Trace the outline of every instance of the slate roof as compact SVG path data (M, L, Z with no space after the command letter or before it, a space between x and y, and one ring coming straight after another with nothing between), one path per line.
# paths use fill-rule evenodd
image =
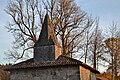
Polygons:
M11 66L5 69L5 70L9 71L19 69L31 69L35 68L33 69L38 68L52 67L59 66L73 66L71 65L81 66L85 68L90 70L91 71L95 73L99 73L99 71L98 71L93 68L92 68L86 64L82 62L72 58L61 55L54 61L48 61L36 63L34 63L34 58L21 62L17 64Z
M35 43L35 47L36 45L36 44L40 46L51 45L56 45L60 47L60 43L59 45L56 35L54 31L54 27L53 27L50 19L48 13L45 15L44 21L42 25L42 29L40 33L38 41Z

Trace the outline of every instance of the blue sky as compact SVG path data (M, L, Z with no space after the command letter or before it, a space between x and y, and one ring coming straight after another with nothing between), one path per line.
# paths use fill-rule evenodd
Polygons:
M81 9L85 11L89 14L92 14L92 16L97 17L99 17L100 23L100 27L101 25L102 29L106 29L112 22L113 21L117 22L119 25L120 21L119 23L120 17L120 9L119 11L120 5L120 0L76 0L77 4L81 7Z
M5 27L5 26L10 19L9 15L6 14L4 10L6 6L7 6L8 0L1 0L0 3L0 62L1 64L9 62L9 61L5 59L5 57L4 52L11 48L12 44L11 44L13 40L12 34L8 33L6 28Z
M76 0L77 5L81 7L81 9L87 12L88 14L94 16L92 17L97 17L99 16L100 21L100 25L103 30L105 31L106 29L112 22L113 21L118 22L116 23L120 24L119 19L120 21L120 0ZM1 0L0 3L0 63L9 63L9 61L5 59L5 57L4 52L8 50L12 47L12 43L13 39L12 34L8 33L6 29L5 30L5 26L10 19L10 16L6 14L4 10L7 5L7 4L9 0Z

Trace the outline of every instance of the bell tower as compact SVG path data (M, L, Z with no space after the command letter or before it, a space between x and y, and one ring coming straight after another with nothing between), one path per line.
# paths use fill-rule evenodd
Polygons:
M56 60L54 59L58 58L59 55L61 55L61 47L59 43L58 42L57 38L55 34L54 29L50 20L48 13L45 15L44 22L42 25L41 33L40 33L38 41L35 43L34 48L34 61L36 62L51 61Z

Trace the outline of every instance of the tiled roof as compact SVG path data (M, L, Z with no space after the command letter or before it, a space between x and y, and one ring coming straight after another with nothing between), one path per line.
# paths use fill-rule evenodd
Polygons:
M8 70L8 71L16 69L20 69L33 68L43 68L48 67L61 66L65 66L70 65L68 66L73 65L81 66L85 68L86 68L95 73L99 73L99 71L98 71L93 68L92 68L86 64L82 62L72 58L61 55L62 56L57 57L59 58L54 61L48 61L44 62L34 63L34 59L33 58L26 61L21 62L10 67L4 70Z

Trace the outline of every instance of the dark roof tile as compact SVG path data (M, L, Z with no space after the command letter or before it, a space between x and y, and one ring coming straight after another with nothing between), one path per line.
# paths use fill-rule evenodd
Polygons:
M70 65L68 66L72 65L76 65L81 66L85 68L90 70L95 73L99 73L99 71L98 71L93 68L92 68L86 64L82 62L72 58L61 55L62 56L57 57L59 58L54 61L48 61L42 62L34 63L34 58L30 59L26 61L21 62L11 66L10 67L5 69L6 70L10 71L16 69L14 70L19 69L33 68L42 68L56 66L65 66Z
M53 27L50 19L48 13L45 15L44 23L42 25L42 29L40 33L38 41L35 43L35 47L37 45L41 46L45 45L43 46L48 45L56 45L60 47L60 44L59 44L56 36L54 31L54 27Z

